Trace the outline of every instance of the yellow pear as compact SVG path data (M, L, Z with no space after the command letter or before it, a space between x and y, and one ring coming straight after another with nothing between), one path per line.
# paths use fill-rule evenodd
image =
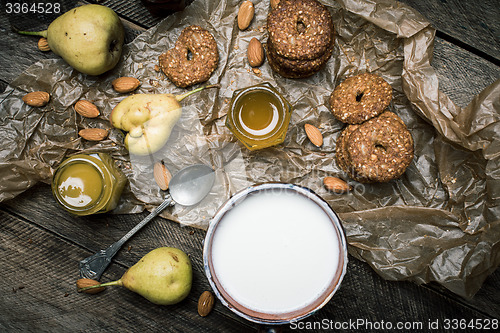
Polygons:
M99 75L115 67L120 59L124 38L124 31L123 26L117 14L111 8L101 5L90 4L74 8L55 19L49 26L47 30L35 32L17 31L22 34L41 36L47 38L48 44L51 50L56 54L62 57L68 64L81 73L92 75Z
M176 304L186 298L191 289L192 283L192 269L191 262L186 253L179 249L170 247L162 247L149 252L134 265L127 270L119 280L90 286L78 289L77 291L90 293L91 289L117 285L122 286L144 297L155 304L164 305Z
M182 114L182 108L179 102L188 96L204 89L219 86L217 85L211 85L209 86L201 87L181 95L163 94L137 94L129 96L120 102L112 111L110 117L111 124L116 128L121 129L129 133L125 136L125 145L131 154L140 155L145 155L152 154L161 149L169 139L172 130Z

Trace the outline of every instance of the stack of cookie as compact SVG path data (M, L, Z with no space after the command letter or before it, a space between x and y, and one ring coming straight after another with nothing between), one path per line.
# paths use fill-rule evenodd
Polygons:
M332 55L334 43L334 30L332 18L327 8L316 0L281 0L275 9L268 14L267 25L269 36L266 46L269 65L276 72L285 77L292 78L301 78L310 76L320 70L326 63Z
M386 182L400 177L412 161L414 155L413 138L401 118L394 113L385 110L392 98L392 89L388 83L377 75L365 73L347 79L335 88L330 97L330 105L333 115L339 120L349 124L342 132L337 141L336 152L336 159L339 166L353 179L363 183Z

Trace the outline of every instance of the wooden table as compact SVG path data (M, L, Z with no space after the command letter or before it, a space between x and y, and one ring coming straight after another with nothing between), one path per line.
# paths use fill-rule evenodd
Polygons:
M166 245L178 247L190 254L194 270L193 289L186 300L174 306L157 306L124 288L115 288L94 296L79 294L75 290L78 262L104 246L114 242L145 217L146 213L127 215L105 214L77 219L64 212L52 199L50 188L47 184L40 184L13 199L0 204L0 332L62 332L66 331L155 332L244 332L257 330L258 326L240 318L217 301L213 313L203 319L197 313L197 302L201 292L211 289L203 272L202 247L205 231L185 227L158 217L125 245L103 276L104 281L117 279L153 246ZM372 324L374 328L389 328L388 323L394 326L391 331L429 331L429 324L439 322L441 332L447 320L500 320L500 269L491 275L473 299L463 299L435 285L418 286L407 282L389 282L382 279L372 271L368 265L351 257L342 287L326 306L304 322L301 328L306 329L315 322L325 325L342 325L345 330L356 331L349 324L361 321ZM471 98L500 77L500 10L495 0L475 1L450 0L446 1L403 0L424 15L438 31L435 43L433 65L438 72L441 88L460 106L466 106ZM3 3L0 15L0 91L4 91L8 83L33 63L41 59L57 58L53 53L42 53L35 48L33 39L10 32L10 22L13 18L6 14ZM152 17L138 0L94 1L112 7L127 24L127 42L131 41L140 32L155 25L160 19ZM68 9L73 7L77 1L53 1ZM409 325L403 330L396 329L397 322ZM284 326L283 331L293 330L299 326ZM421 330L410 329L419 323L423 325ZM310 332L322 330L314 327ZM327 329L335 326L320 326Z

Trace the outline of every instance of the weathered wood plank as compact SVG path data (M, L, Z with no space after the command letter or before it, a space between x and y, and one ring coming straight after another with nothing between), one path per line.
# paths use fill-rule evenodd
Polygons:
M7 15L3 9L0 13L0 32L2 32L2 37L0 40L0 48L1 52L0 63L0 92L4 91L7 85L30 66L38 61L46 59L56 59L61 58L52 52L43 52L37 49L37 44L40 37L34 36L19 35L11 30L11 25L14 25L20 29L31 31L43 30L47 28L47 23L43 23L42 19L34 19L32 15ZM139 34L143 31L143 28L136 25L123 19L125 30L125 42L129 44ZM75 1L71 0L66 0L61 2L62 10L73 8ZM55 15L50 15L51 18Z
M498 19L500 16L500 7L497 1L489 0L478 2L455 0L428 0L424 1L420 0L401 0L401 2L413 7L429 20L432 25L437 28L441 37L455 40L463 43L461 47L466 47L473 51L475 50L500 62L500 23ZM100 2L103 4L113 8L116 12L141 25L148 28L153 26L159 22L161 18L151 16L142 3L138 0L134 0L125 2L109 0ZM192 2L192 0L187 0L186 3Z
M1 298L0 305L0 331L102 331L243 332L256 330L257 326L239 318L218 302L214 312L205 319L196 314L196 301L201 292L210 288L203 271L201 254L204 232L182 227L175 223L157 218L126 244L101 280L107 281L119 278L124 271L154 247L165 245L179 247L191 255L193 261L194 277L193 290L187 300L173 307L159 307L124 289L110 289L99 295L83 295L75 293L74 282L77 277L77 262L101 248L113 243L143 218L146 214L124 215L105 214L77 219L61 210L51 198L50 188L46 185L39 185L11 201L0 204L0 251L4 272L0 281ZM306 322L311 322L329 319L339 322L360 319L373 322L405 322L418 321L426 325L431 321L453 318L461 319L500 318L500 269L490 276L474 299L466 300L434 286L417 286L410 283L384 281L371 270L368 265L351 258L347 275L341 288L331 302ZM418 10L446 35L454 38L448 39L436 38L433 64L437 70L441 88L460 106L466 106L473 96L500 77L500 68L487 60L451 42L456 39L491 56L491 49L498 60L498 7L490 0L480 3L464 3L457 0L423 1L403 0ZM37 38L27 36L21 37L9 31L12 17L7 17L2 10L0 14L0 31L4 33L0 43L0 91L21 72L37 60L58 57L51 53L42 53L36 49ZM127 1L110 1L98 1L108 5L140 27L151 27L161 19L151 17L139 0ZM131 41L139 32L136 26L127 24L127 41ZM479 23L472 22L476 15L480 15ZM61 0L62 4L71 4L75 1ZM35 28L41 22L33 21L31 27Z
M205 284L199 282L202 278L199 266L195 267L195 281L192 291L186 300L174 306L157 306L138 295L120 287L110 288L96 296L76 293L75 282L78 277L78 261L92 253L67 240L72 236L57 230L62 236L57 236L52 229L61 224L61 219L54 219L55 224L38 226L0 210L0 239L0 251L2 255L2 278L0 282L2 297L0 304L0 331L14 330L43 332L88 330L92 331L158 331L168 327L169 331L184 332L188 331L219 332L225 330L229 332L247 332L255 330L253 325L237 317L219 303L206 319L197 315L197 300ZM107 281L117 279L123 274L127 267L119 263L113 263L101 279ZM142 250L126 252L123 256L135 257L125 261L135 261L146 252ZM28 217L32 220L41 215L39 210L34 209ZM199 257L199 253L191 253L193 257Z
M453 39L462 42L466 47L469 46L471 50L475 49L486 54L491 58L496 60L497 66L500 62L500 7L498 1L493 0L477 1L449 0L400 0L404 3L407 4L415 9L428 19L431 24L441 32L440 36L444 38L448 35Z
M252 324L243 322L217 301L216 313L204 319L197 317L195 303L202 291L210 288L203 271L202 252L203 231L195 230L194 234L190 234L189 229L158 217L127 243L103 277L103 281L116 279L142 256L156 246L168 245L178 247L189 253L193 263L194 273L193 289L187 301L167 310L153 306L141 298L125 290L108 289L105 293L97 295L97 302L93 302L90 295L73 294L72 288L77 275L77 262L91 253L117 239L145 214L125 215L104 214L82 219L77 219L63 212L50 198L50 188L46 185L39 185L16 198L0 205L0 219L4 220L0 229L0 237L5 240L2 250L8 257L9 265L5 282L0 281L2 288L13 292L20 280L25 287L10 296L9 300L29 290L26 286L34 281L36 274L43 274L43 283L49 285L60 284L60 294L71 293L66 298L53 291L38 295L28 294L23 302L32 298L40 313L53 313L62 309L71 314L56 319L57 323L76 319L75 328L99 313L92 307L114 309L113 313L117 313L117 308L128 307L140 316L132 316L134 322L152 330L150 321L154 319L157 326L163 322L155 316L165 316L165 312L170 313L164 320L173 321L173 327L188 328L192 331L203 325L205 331L235 332L233 325L242 325L241 331L257 327ZM391 323L417 321L427 324L431 320L443 320L447 318L461 318L469 320L476 318L500 318L500 309L496 301L499 296L500 270L485 284L484 290L472 301L467 301L433 287L417 286L411 283L384 281L366 264L350 257L348 272L340 290L329 303L305 322L320 322L324 320L345 321L354 321L358 319L374 322L383 320ZM118 328L110 325L130 325L130 316L126 312L111 324L109 318L105 317L97 323L106 331ZM68 317L77 309L88 311L88 315L81 319ZM28 274L27 278L16 279L17 274ZM33 317L42 322L47 319L40 315ZM0 303L0 310L7 307L9 303ZM46 297L51 298L47 305L42 303ZM51 261L56 263L56 267L50 268ZM30 321L25 325L39 325ZM71 304L65 304L70 296ZM17 318L8 318L8 323Z
M500 67L495 65L460 47L440 38L436 38L433 65L437 70L443 90L460 106L468 105L473 96L500 77ZM10 31L11 18L2 12L0 16L0 31L6 32L0 42L0 49L2 53L0 60L0 91L4 91L7 83L11 81L35 62L44 59L50 59L59 57L51 52L40 52L36 46L37 38L32 36L20 36ZM122 15L139 15L134 18L138 20L142 17L153 20L151 23L144 24L141 20L141 25L147 26L158 22L159 18L152 18L139 0L130 1L127 5L119 5L120 2L112 1L119 8L114 8ZM131 41L140 33L131 22L125 24L127 41ZM456 70L466 64L468 69ZM11 45L17 45L13 49ZM35 25L28 28L35 28Z
M436 70L438 76L440 89L445 93L459 106L464 107L478 94L488 86L500 78L500 67L451 43L439 38L435 38L434 55L431 64Z

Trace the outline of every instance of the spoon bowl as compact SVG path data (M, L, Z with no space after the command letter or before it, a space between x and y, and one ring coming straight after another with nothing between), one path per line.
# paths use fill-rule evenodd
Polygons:
M215 174L213 169L203 164L198 164L187 167L179 171L171 180L169 184L169 193L173 200L178 204L185 206L191 206L196 204L206 197L212 187L215 180Z
M163 202L157 207L145 218L118 241L111 245L105 250L101 250L93 255L79 262L80 274L81 278L95 279L99 279L103 272L111 262L113 257L128 239L129 239L145 225L167 207L176 203L185 206L191 206L197 204L206 197L210 191L215 181L215 174L213 169L206 165L201 164L197 164L182 169L174 175L169 184L169 192Z

